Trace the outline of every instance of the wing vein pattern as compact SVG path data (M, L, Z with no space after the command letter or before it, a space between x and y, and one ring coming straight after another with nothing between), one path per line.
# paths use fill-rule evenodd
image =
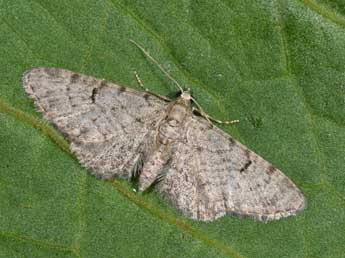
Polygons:
M228 214L251 217L263 221L278 219L296 214L305 208L306 200L295 184L277 168L218 128L213 126L203 118L193 114L190 92L185 90L175 101L168 103L151 94L127 88L92 77L57 68L35 68L24 74L23 83L25 90L34 101L38 111L42 112L45 119L53 123L71 142L71 149L82 164L100 178L107 179L114 177L129 179L139 172L139 190L144 191L155 182L158 191L164 195L179 211L193 219L208 221L213 220Z
M83 166L99 177L106 179L116 176L129 179L133 169L139 159L138 155L145 152L147 147L154 136L155 128L165 111L167 104L163 101L144 92L140 92L88 76L57 68L36 68L24 73L23 84L26 91L34 100L38 111L43 112L45 118L54 124L71 142L71 148Z
M294 215L305 208L306 201L303 195L293 182L274 166L215 126L211 127L207 121L193 115L186 123L185 133L180 142L176 145L171 164L167 169L165 179L160 182L158 186L159 191L169 200L185 215L194 219L207 221L216 219L227 214L233 214L243 217L250 217L264 221L272 220Z

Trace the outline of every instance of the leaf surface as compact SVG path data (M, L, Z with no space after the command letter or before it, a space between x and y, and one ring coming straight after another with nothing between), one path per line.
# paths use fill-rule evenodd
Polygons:
M44 1L0 0L0 79L0 257L243 257L251 258L266 257L322 257L339 258L345 256L345 155L345 6L341 0L233 1L220 0L174 1L132 1L128 0ZM120 181L106 182L96 179L83 169L68 151L67 142L35 111L33 103L26 95L21 85L22 73L33 67L59 67L109 80L128 87L138 88L132 72L138 72L146 87L159 94L170 94L176 92L174 85L130 42L130 38L140 43L185 87L191 87L195 97L208 113L220 119L240 119L240 124L222 128L278 167L302 189L308 200L308 208L296 217L265 224L251 220L227 216L211 223L196 222L180 216L154 192L144 195L133 193L130 183Z

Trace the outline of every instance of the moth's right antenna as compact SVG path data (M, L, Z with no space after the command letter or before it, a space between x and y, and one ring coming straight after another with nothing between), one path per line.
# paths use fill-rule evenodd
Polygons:
M174 83L181 92L181 95L184 91L185 92L178 82L160 65L158 61L157 61L141 46L136 42L134 40L130 39L131 44L132 43L141 50L146 57L150 59L153 63L157 65L160 70ZM196 111L200 113L211 125L213 123L210 121L213 121L220 124L230 124L239 122L239 120L228 121L224 121L216 119L212 117L205 112L197 101L192 97L191 96L191 100L195 103L198 108L193 108L193 111ZM135 75L139 84L143 87L142 83L140 79L136 73L135 74ZM170 100L155 94L152 94L160 98L167 101L172 101ZM144 90L148 91L147 89Z
M130 39L131 44L132 43L142 51L145 55L147 57L154 63L155 63L162 72L174 83L181 92L181 93L185 91L183 89L180 85L157 61L141 46L136 42L134 40Z

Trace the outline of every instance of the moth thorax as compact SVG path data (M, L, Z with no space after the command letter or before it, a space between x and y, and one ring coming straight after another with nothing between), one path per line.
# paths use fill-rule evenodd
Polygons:
M171 108L169 113L168 114L167 119L166 119L170 126L175 127L176 127L180 126L183 122L187 114L187 107L178 103L175 103Z
M180 136L180 130L183 123L188 113L188 107L182 104L178 103L174 103L170 108L170 109L165 119L160 123L158 131L159 132L158 137L158 141L162 144L166 145L171 143L177 140Z
M180 127L176 126L172 126L168 123L170 122L166 120L160 124L158 131L158 138L157 138L160 144L167 145L174 142L175 141L180 137ZM171 119L170 123L172 121Z

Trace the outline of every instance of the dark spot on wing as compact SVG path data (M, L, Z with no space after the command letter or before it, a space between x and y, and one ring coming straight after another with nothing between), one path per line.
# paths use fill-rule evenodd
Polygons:
M102 80L100 84L100 88L107 86L107 84L108 84L106 80Z
M122 86L119 86L118 92L118 96L119 95L126 91L126 87Z
M71 75L70 82L71 83L75 83L80 79L80 75L76 73L74 73Z
M149 99L150 95L151 94L145 93L144 92L143 97L146 101L147 100Z
M234 139L231 137L229 137L230 146L235 145L236 144Z
M214 128L214 126L211 122L207 121L208 123L208 129L210 130Z
M91 78L91 85L96 85L98 80L95 78Z
M60 70L56 68L44 68L44 70L49 76L54 77L58 77L60 73Z
M196 149L198 152L202 152L203 151L203 147L199 146L198 145Z
M140 123L143 123L143 120L140 118L135 118L136 121Z
M247 170L248 168L252 163L252 161L251 160L247 160L247 161L244 165L240 170L240 174L241 173Z
M252 159L251 158L251 153L249 149L244 149L244 153L248 160Z
M90 77L86 76L80 76L80 77L82 80L83 84L90 85Z
M267 174L270 175L271 175L275 172L276 168L272 165L270 165L266 171Z
M92 103L95 103L95 99L98 92L98 88L93 88L91 97Z

